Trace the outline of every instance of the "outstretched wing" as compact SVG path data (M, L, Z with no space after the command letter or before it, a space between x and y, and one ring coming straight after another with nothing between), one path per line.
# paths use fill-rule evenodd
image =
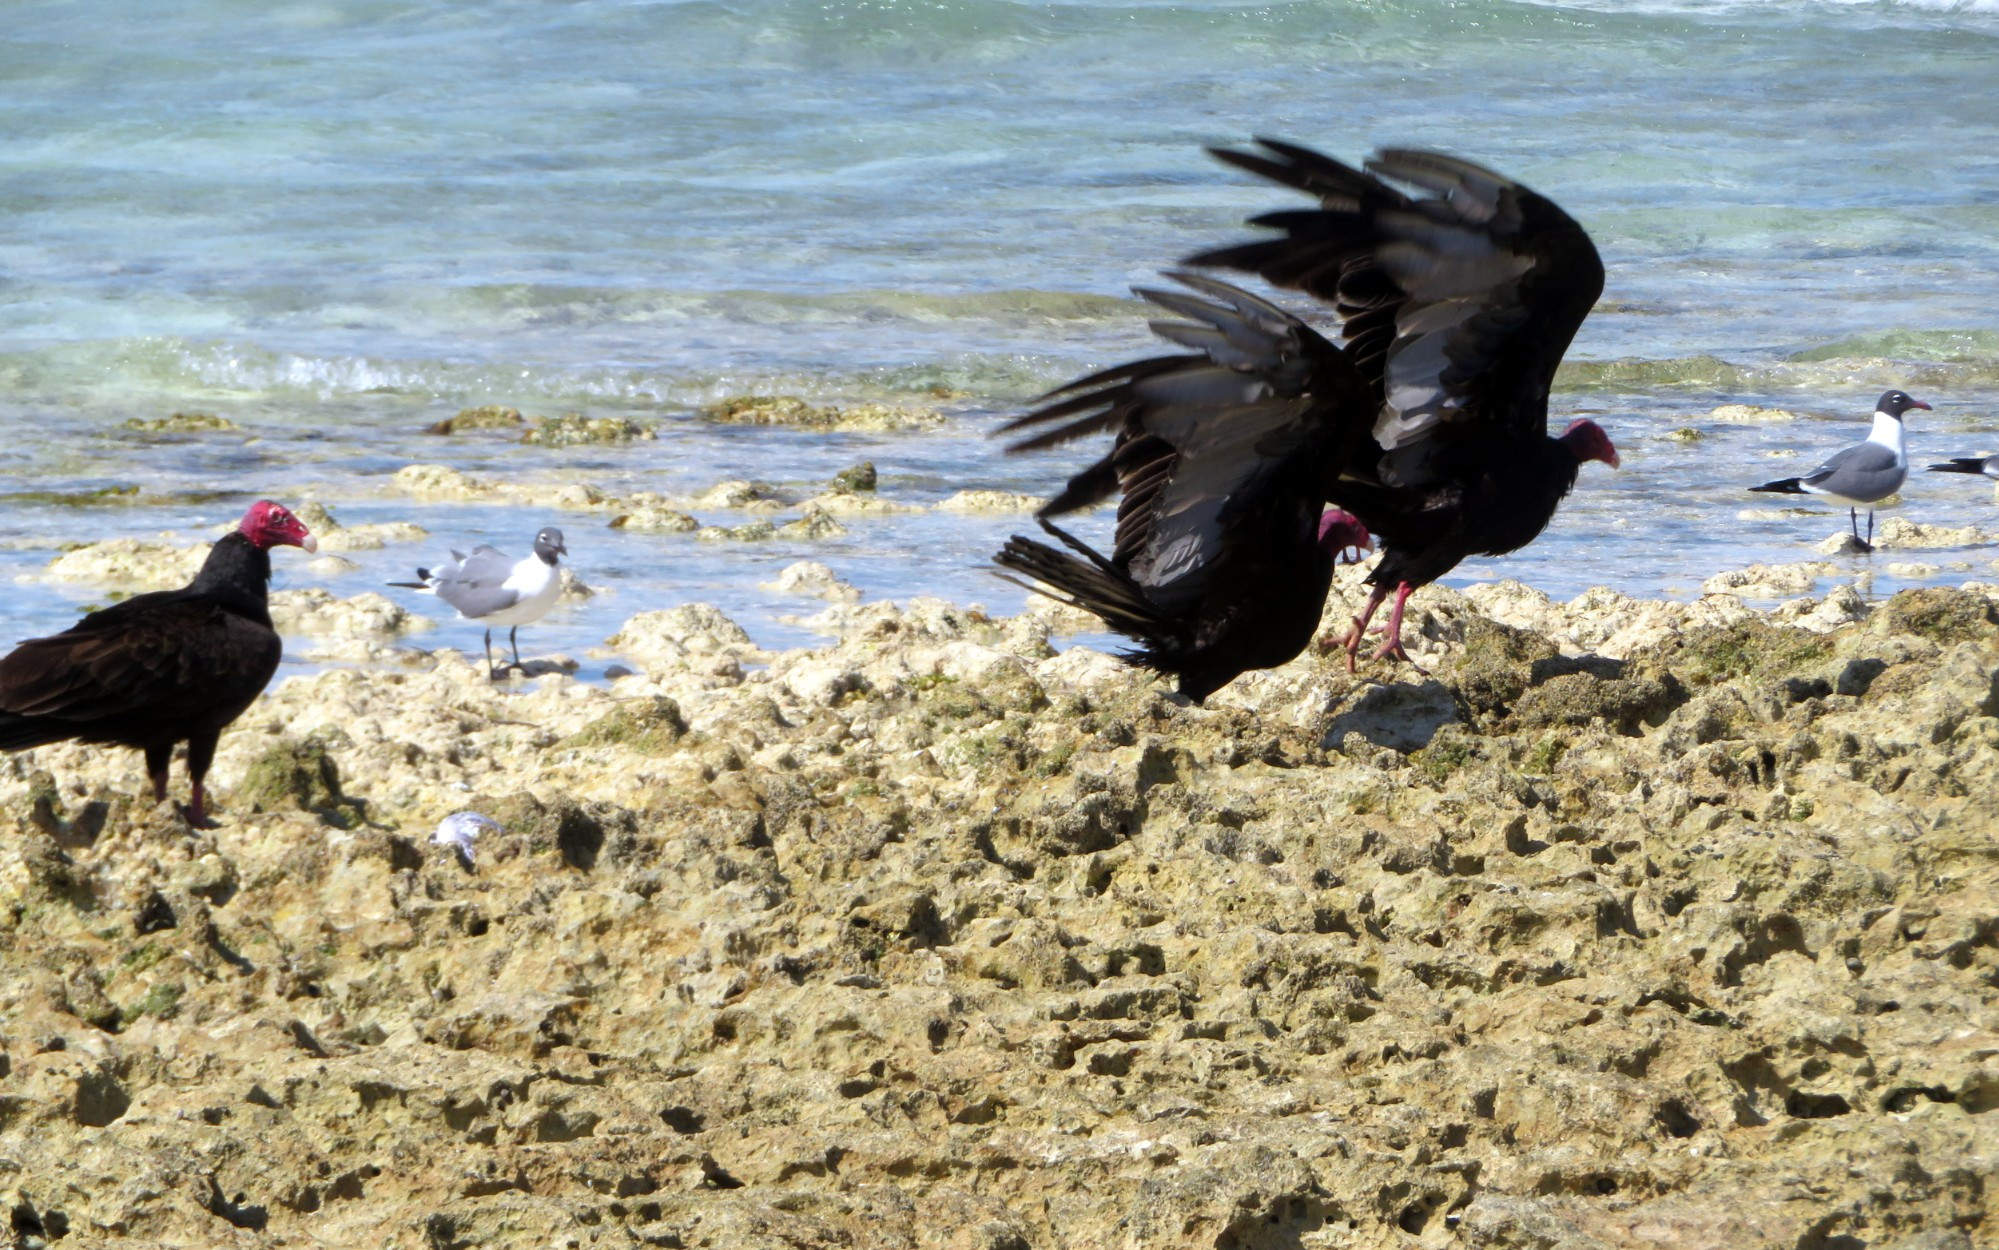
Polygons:
M1152 321L1154 333L1196 352L1141 360L1085 377L1050 394L1053 402L1003 427L1005 431L1041 429L1010 449L1023 451L1115 429L1113 450L1076 476L1040 513L1046 519L1121 494L1112 565L1125 572L1167 612L1190 608L1249 563L1240 546L1268 539L1268 527L1256 521L1277 517L1312 541L1326 486L1336 477L1341 436L1366 427L1362 380L1338 349L1291 314L1236 287L1191 272L1169 273L1185 290L1140 288L1137 294L1175 317Z
M276 632L209 602L185 599L158 603L107 622L98 613L63 634L28 641L0 660L0 712L84 727L204 722L228 709L246 707L277 670L282 645Z
M1587 233L1553 202L1497 173L1445 154L1407 149L1383 149L1358 170L1302 146L1258 138L1259 151L1210 150L1229 164L1319 197L1319 209L1275 212L1251 220L1283 236L1201 253L1188 262L1255 272L1277 287L1306 291L1335 306L1353 363L1368 379L1379 407L1373 433L1382 450L1394 452L1464 422L1488 422L1511 438L1545 437L1547 396L1556 366L1603 288L1603 266Z

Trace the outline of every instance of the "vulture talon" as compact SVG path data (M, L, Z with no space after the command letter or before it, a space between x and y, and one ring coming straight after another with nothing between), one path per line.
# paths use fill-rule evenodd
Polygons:
M192 830L211 831L222 827L218 822L201 811L194 809L191 805L175 802L173 807Z

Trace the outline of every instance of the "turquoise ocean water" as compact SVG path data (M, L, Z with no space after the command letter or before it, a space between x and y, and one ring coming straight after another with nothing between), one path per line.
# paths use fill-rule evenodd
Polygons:
M982 561L1024 519L933 514L851 523L844 539L720 545L605 530L603 516L409 502L386 485L402 464L439 461L485 475L678 492L746 476L801 497L845 464L872 458L890 497L923 504L970 486L1047 493L1087 450L1002 459L986 432L1041 389L1151 346L1128 288L1189 252L1241 236L1243 217L1294 202L1204 157L1201 145L1283 135L1352 159L1381 144L1435 145L1490 164L1551 195L1593 232L1610 270L1605 300L1578 337L1555 409L1597 415L1626 452L1623 472L1592 473L1541 543L1509 559L1462 565L1453 582L1516 576L1561 597L1602 582L1634 593L1691 595L1709 573L1750 561L1810 558L1836 517L1741 518L1770 500L1741 490L1862 435L1875 395L1897 384L1936 405L1911 431L1919 461L1999 447L1999 3L1676 2L1006 3L996 0L575 3L25 3L7 5L0 55L0 637L58 629L102 591L32 578L62 546L118 534L198 533L257 496L324 499L347 522L414 519L434 540L369 553L328 588L349 595L474 541L521 551L537 524L563 524L580 574L617 592L529 631L534 646L583 653L632 612L696 598L718 603L769 644L804 640L781 616L813 609L757 588L792 559L820 558L874 597L935 593L1010 610L1019 593L985 573ZM703 401L749 392L921 402L948 389L943 432L833 435L714 427L692 416ZM659 426L657 441L559 452L418 431L473 402L633 418ZM1918 478L1892 516L1999 528L1985 483ZM191 409L230 417L239 434L162 441L121 429L124 420ZM1998 578L1999 547L1928 554L1939 579ZM1800 421L1728 425L1706 414L1737 401L1796 409ZM1924 579L1874 558L1876 592ZM116 505L76 506L75 495L137 486Z

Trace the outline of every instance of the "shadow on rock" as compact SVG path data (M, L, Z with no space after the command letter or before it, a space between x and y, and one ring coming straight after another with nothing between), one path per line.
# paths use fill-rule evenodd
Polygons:
M1407 753L1425 748L1441 727L1459 719L1459 706L1450 688L1434 679L1415 684L1403 683L1370 686L1330 720L1321 745L1327 749L1338 749L1349 734L1357 733L1373 745Z

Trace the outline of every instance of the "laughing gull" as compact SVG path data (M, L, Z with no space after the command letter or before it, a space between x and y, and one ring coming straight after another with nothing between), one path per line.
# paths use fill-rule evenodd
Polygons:
M1946 463L1928 465L1928 471L1980 475L1999 480L1999 454L1994 456L1954 458Z
M392 586L411 588L432 593L456 609L462 618L486 624L485 647L490 676L497 681L503 670L493 664L491 653L492 626L507 626L513 651L512 670L522 669L517 642L517 627L539 621L555 603L561 591L559 557L567 554L561 530L546 526L536 534L532 554L515 562L491 545L477 546L469 556L453 550L451 562L432 568L417 568L417 582L391 582Z
M1773 481L1749 489L1755 492L1821 495L1848 504L1855 548L1872 552L1873 513L1870 507L1867 539L1861 538L1857 521L1857 504L1872 504L1895 493L1907 479L1908 459L1903 413L1911 409L1930 410L1930 405L1897 390L1889 390L1879 399L1868 439L1840 450L1806 475Z

